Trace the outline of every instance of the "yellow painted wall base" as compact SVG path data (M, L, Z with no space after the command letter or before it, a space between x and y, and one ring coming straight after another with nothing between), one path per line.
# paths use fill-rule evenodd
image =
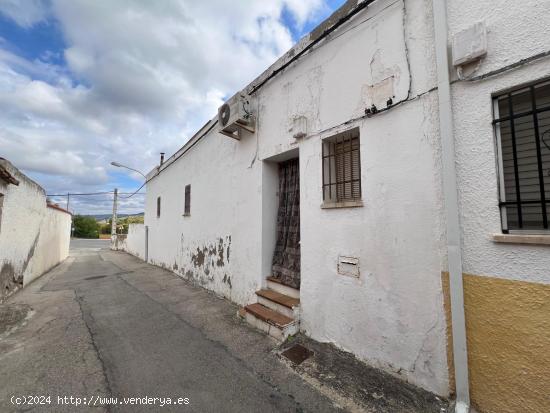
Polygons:
M470 383L470 393L472 404L481 413L550 413L550 285L508 280L490 277L464 274L464 292ZM449 337L450 339L450 302L448 284L448 273L443 273L443 284L445 295L445 310L448 315ZM448 348L450 375L455 373L452 364L452 347Z

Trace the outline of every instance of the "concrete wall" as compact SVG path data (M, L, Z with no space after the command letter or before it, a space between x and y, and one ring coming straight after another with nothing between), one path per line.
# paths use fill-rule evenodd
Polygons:
M497 157L494 130L492 123L492 95L519 86L550 77L550 65L548 57L476 82L458 80L455 74L452 88L456 147L464 264L464 271L469 274L465 280L465 295L472 401L481 412L550 412L548 372L550 360L547 350L550 346L549 325L550 246L496 243L492 235L501 233L498 191ZM465 0L450 0L448 10L450 36L478 21L485 21L488 33L488 53L478 66L467 68L466 76L477 76L501 69L537 54L550 51L550 0L530 0L519 2L500 2Z
M141 259L145 259L146 243L146 230L144 224L129 224L128 232L127 236L118 235L117 249L125 251Z
M435 81L430 1L377 1L254 94L254 103L258 116L257 132L237 142L218 133L215 128L199 140L195 138L162 166L160 174L148 182L145 221L149 228L149 261L171 270L242 305L256 301L255 291L263 286L270 270L274 243L277 200L277 162L295 156L300 157L302 258L301 329L317 340L332 342L374 365L441 395L449 394L446 350L446 326L440 273L445 266L440 175L440 150L437 132ZM321 140L338 132L358 126L361 136L361 164L364 208L321 210ZM361 274L357 280L337 274L336 262L340 254L359 258ZM296 116L308 117L308 137L296 142L289 130ZM364 109L374 103L382 109L391 95L394 103L411 100L373 118L365 118ZM191 216L183 216L184 187L191 183ZM161 197L161 217L156 217L157 197Z
M19 181L19 185L7 184L0 179L0 193L4 194L0 227L0 300L6 297L21 287L29 283L66 258L69 250L71 218L70 213L51 207L47 207L45 192L40 186L21 173L7 161L0 160L1 164Z
M68 257L70 240L71 222L71 214L48 206L44 213L40 227L40 234L34 256L31 262L32 267L32 271L24 280L24 286Z

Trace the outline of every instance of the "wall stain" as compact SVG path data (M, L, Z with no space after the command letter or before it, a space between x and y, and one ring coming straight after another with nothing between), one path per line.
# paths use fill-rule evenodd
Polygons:
M20 271L16 271L14 264L10 262L5 262L0 269L0 302L16 291L23 286L24 274L28 266L34 255L38 242L40 234L39 230L24 260Z
M20 282L18 277L16 277L15 272L15 267L9 262L5 262L2 266L0 270L0 289L1 287L0 296L0 301L10 295L22 286L22 276Z
M196 269L200 268L208 274L211 265L215 265L218 267L224 267L229 261L229 257L231 241L231 236L224 238L220 238L215 242L202 247L203 248L197 247L195 252L191 254L191 262Z
M230 252L231 240L231 236L232 235L228 236L228 243L226 253L227 261L229 264L230 258Z
M229 285L229 288L232 288L231 277L226 274L224 274L223 282Z
M219 268L220 267L224 266L224 256L223 239L220 238L219 240L218 249L218 258L216 262L216 264Z
M192 281L205 288L209 289L213 289L216 284L224 286L228 294L232 287L232 282L230 276L226 273L225 269L229 262L231 240L231 236L219 237L212 241L202 244L190 246L185 244L183 235L182 234L179 255L176 260L180 264L176 272L187 279Z
M196 267L200 267L204 265L205 256L206 250L207 252L206 248L201 249L197 247L197 251L195 255L194 253L191 258L194 266Z

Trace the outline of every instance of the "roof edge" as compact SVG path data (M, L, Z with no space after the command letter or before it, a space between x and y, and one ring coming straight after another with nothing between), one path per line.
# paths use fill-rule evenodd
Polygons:
M302 37L295 45L240 91L238 91L227 100L231 99L244 91L248 94L253 94L261 87L296 60L307 52L310 48L316 44L347 20L377 0L347 0L344 4L337 9L327 18L317 26L310 32ZM196 143L209 132L217 122L217 115L216 115L200 129L177 151L161 165L154 167L150 172L146 174L147 182L158 176L161 172L173 163L189 150ZM204 134L203 132L209 125L210 126Z
M47 207L50 208L66 213L72 216L73 214L69 211L55 204L54 204L47 202Z

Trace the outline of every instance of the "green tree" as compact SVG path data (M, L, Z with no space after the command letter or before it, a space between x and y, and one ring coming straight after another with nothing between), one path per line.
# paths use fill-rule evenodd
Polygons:
M103 234L110 234L111 232L111 223L109 222L101 224L100 225L100 233Z
M77 215L73 217L74 236L78 238L99 238L99 225L95 218L87 216Z
M128 232L129 225L137 223L138 224L143 224L144 222L144 217L143 215L140 215L136 216L129 216L117 219L117 232L121 234L127 234Z

